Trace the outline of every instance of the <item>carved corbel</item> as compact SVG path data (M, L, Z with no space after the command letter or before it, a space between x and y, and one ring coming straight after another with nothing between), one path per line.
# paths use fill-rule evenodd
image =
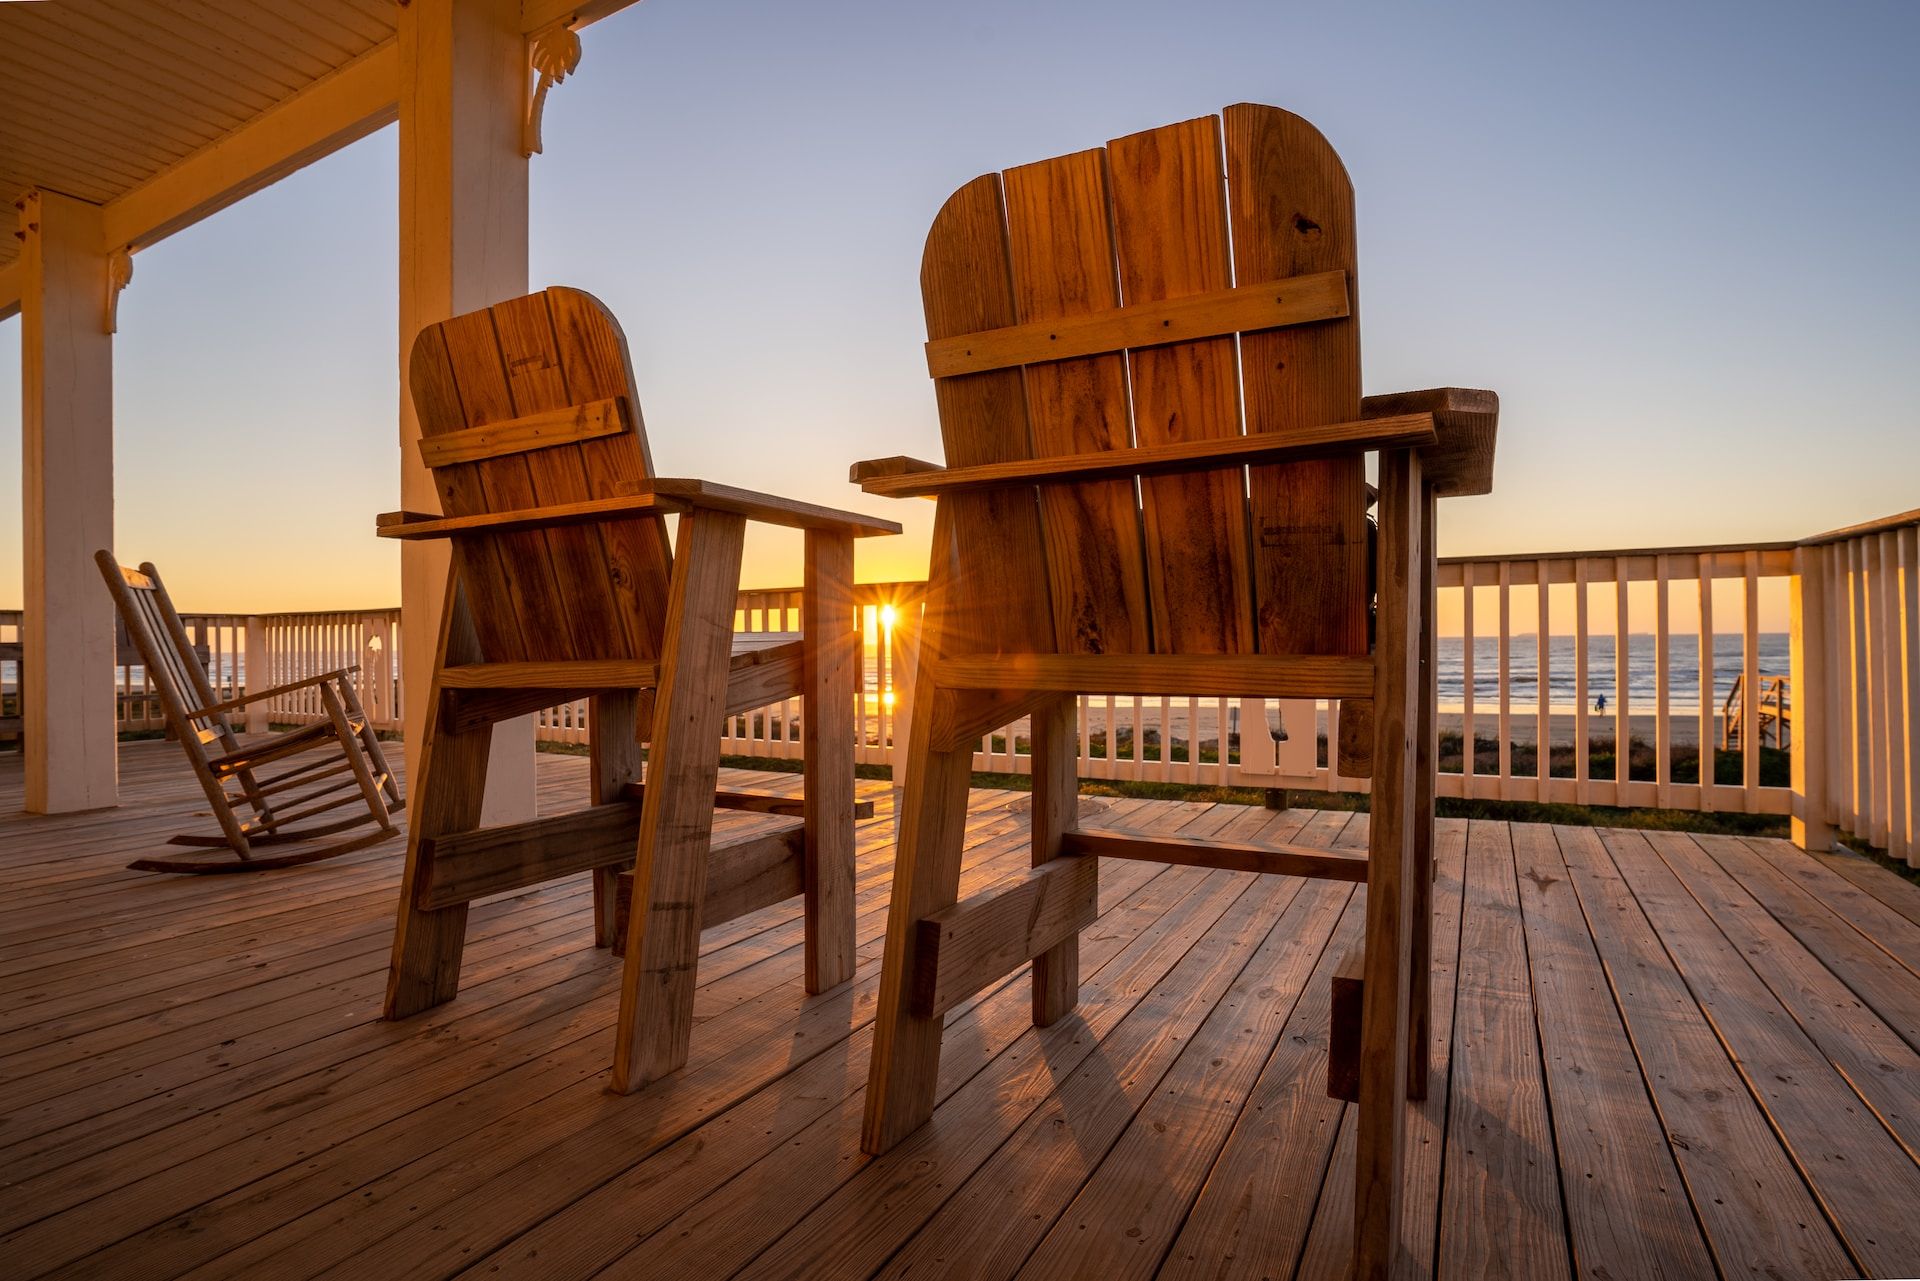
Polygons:
M117 332L117 308L121 293L130 281L133 273L132 257L129 248L122 247L113 251L108 257L104 323L104 332L110 335Z
M528 41L531 66L538 78L529 105L523 133L523 155L529 157L542 152L542 116L547 93L552 86L560 83L578 67L583 47L578 34L561 22L533 34Z

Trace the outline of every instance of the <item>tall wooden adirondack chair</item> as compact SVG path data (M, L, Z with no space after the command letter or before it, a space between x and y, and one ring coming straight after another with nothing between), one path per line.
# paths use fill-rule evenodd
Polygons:
M95 558L173 734L183 748L221 830L216 834L178 834L170 844L228 848L233 856L139 859L129 866L136 870L200 873L259 871L313 862L364 848L399 833L390 816L404 806L402 794L351 680L352 666L221 701L153 564L144 562L137 570L122 567L110 551L99 550ZM327 718L280 734L242 741L228 717L253 703L303 689L317 690ZM332 843L276 852L278 847L305 843L351 831L354 835ZM354 831L372 823L372 832Z
M853 968L853 537L899 532L897 524L697 481L654 478L624 336L607 308L580 290L554 288L426 327L410 352L410 384L422 434L418 449L435 476L444 515L391 513L378 522L385 538L452 540L452 568L431 693L386 1001L388 1018L404 1017L456 995L469 902L476 898L593 869L597 942L609 944L621 869L633 869L613 1085L624 1092L678 1068L687 1056L700 929L799 893L806 895L806 987L816 993L850 978ZM591 697L592 808L524 823L482 828L479 815L492 729L497 722L581 697ZM804 813L738 814L715 835L715 804L747 811L781 810L769 797L716 792L723 717L791 696L804 696ZM731 643L745 523L749 518L805 530L803 639L734 656ZM677 544L670 552L664 517L679 515ZM642 740L651 744L641 785Z
M1124 857L1366 882L1361 1019L1333 1039L1359 1079L1357 1254L1361 1276L1383 1276L1392 1250L1406 1097L1425 1087L1432 794L1431 600L1434 498L1490 489L1496 397L1452 389L1361 399L1351 185L1336 154L1308 122L1276 108L1242 105L1090 150L982 177L957 190L938 215L924 249L922 285L947 466L898 457L855 466L868 493L938 498L928 601L863 1137L865 1150L879 1154L931 1117L944 1012L1031 957L1036 1023L1053 1023L1077 1004L1077 934L1096 917L1097 857ZM1077 694L1321 697L1341 700L1342 773L1372 776L1373 807L1368 855L1080 829L1075 796ZM971 753L982 733L1029 715L1033 766L1033 871L1020 884L956 902ZM1370 578L1365 454L1379 451L1377 597Z

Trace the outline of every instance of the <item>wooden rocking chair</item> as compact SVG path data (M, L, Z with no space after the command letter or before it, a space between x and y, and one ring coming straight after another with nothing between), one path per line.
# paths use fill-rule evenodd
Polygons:
M141 859L129 865L134 870L197 873L257 871L309 863L370 846L399 832L389 816L404 806L401 792L350 678L352 665L225 701L219 699L153 564L142 564L138 571L121 567L110 551L100 550L95 558L162 707L169 730L180 742L221 828L220 834L174 835L169 843L192 846L226 846L234 857ZM317 691L327 719L263 739L240 740L228 717L252 703L305 689ZM256 848L310 841L370 824L377 830L327 845L282 854L256 855ZM322 819L342 809L364 809L345 818ZM296 765L294 759L319 753Z
M1357 1265L1360 1276L1384 1276L1394 1245L1406 1097L1425 1088L1434 737L1431 676L1434 497L1490 490L1497 399L1490 393L1449 389L1361 400L1351 184L1335 152L1307 121L1268 106L1245 105L968 183L940 211L926 244L921 277L947 467L897 457L854 467L867 493L937 498L925 626L863 1134L865 1151L880 1154L931 1117L944 1012L1031 958L1035 1023L1057 1021L1078 1001L1077 934L1096 918L1097 858L1122 857L1365 882L1367 892L1359 1022L1334 1033L1334 1056L1358 1071ZM1081 829L1075 800L1077 694L1247 696L1341 699L1341 773L1372 778L1369 855ZM1031 717L1033 871L1020 885L956 901L971 756L982 733ZM1370 579L1365 453L1379 450L1377 609Z
M701 929L804 892L806 989L819 993L853 974L854 668L853 537L899 532L898 524L697 481L654 478L623 332L601 303L576 289L554 288L427 327L413 344L409 379L422 433L419 449L437 484L445 516L393 513L379 519L382 537L451 539L453 558L429 707L385 1008L387 1018L405 1017L456 995L469 901L583 871L594 871L596 942L611 944L623 867L630 897L613 1087L625 1093L685 1064ZM591 697L592 808L529 822L481 829L480 806L493 724L555 704ZM802 639L737 655L730 652L745 525L749 518L806 531ZM792 696L804 697L805 795L798 818L763 795L716 793L724 717ZM663 517L679 514L677 545L670 553ZM745 811L714 831L715 805ZM641 741L651 743L642 785Z

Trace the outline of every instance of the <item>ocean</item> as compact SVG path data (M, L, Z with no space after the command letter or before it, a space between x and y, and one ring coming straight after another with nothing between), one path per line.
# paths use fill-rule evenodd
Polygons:
M1697 710L1700 702L1700 649L1697 635L1670 636L1668 706L1670 710ZM1629 635L1627 688L1631 710L1650 712L1656 707L1656 637L1650 633ZM1523 634L1510 639L1511 706L1530 710L1538 705L1537 637ZM1573 711L1575 704L1575 637L1551 636L1548 649L1549 703L1554 710ZM1438 702L1441 708L1457 710L1464 706L1464 637L1440 637L1438 644ZM1610 709L1619 703L1613 635L1588 638L1587 702L1604 695ZM1722 633L1714 638L1711 703L1717 710L1744 669L1742 636ZM1498 638L1476 636L1474 647L1475 710L1498 710ZM1757 666L1762 677L1789 674L1789 634L1761 633L1757 638Z
M1669 639L1669 710L1690 712L1700 707L1698 636L1677 634ZM1629 689L1632 710L1652 713L1655 699L1655 636L1635 633L1629 637ZM1511 707L1530 710L1537 706L1536 637L1522 633L1510 641ZM1460 710L1465 704L1462 637L1441 637L1438 644L1438 703L1442 710ZM1571 712L1575 703L1573 636L1552 636L1549 651L1549 700L1553 710ZM1613 636L1599 634L1589 639L1588 701L1604 695L1610 708L1618 704ZM1742 638L1736 633L1715 636L1711 703L1717 710L1743 669ZM1498 710L1498 638L1475 637L1475 693L1477 710ZM1758 637L1758 668L1763 677L1789 673L1789 634L1761 633ZM244 665L224 655L216 685L224 691L237 688L244 679ZM877 660L869 649L865 662L868 689L874 689L878 680ZM0 690L14 694L14 673L8 669L0 680ZM135 664L129 671L133 688L140 687L142 670Z

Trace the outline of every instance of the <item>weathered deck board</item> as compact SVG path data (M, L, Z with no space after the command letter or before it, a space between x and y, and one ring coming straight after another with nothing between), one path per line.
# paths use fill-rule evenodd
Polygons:
M1118 860L1102 867L1101 918L1081 943L1082 1007L1053 1028L1032 1029L1023 971L952 1011L935 1123L880 1159L860 1155L857 1140L892 853L889 790L867 783L881 813L861 828L856 893L859 970L849 986L806 998L797 900L706 933L689 1068L627 1099L603 1092L619 970L591 946L584 876L478 904L460 999L402 1025L377 1022L399 864L398 843L324 864L254 877L191 879L123 870L200 805L172 746L124 749L121 809L59 818L21 816L18 757L0 766L0 1254L7 1276L383 1277L1332 1276L1341 1269L1352 1182L1351 1109L1323 1096L1328 970L1354 937L1364 889ZM1862 860L1803 856L1780 842L1476 823L1440 825L1435 903L1435 1055L1408 1149L1407 1275L1740 1276L1920 1273L1920 1240L1906 1208L1920 1195L1920 892ZM1364 847L1365 816L1121 799L1100 817L1163 831ZM965 884L983 887L1027 865L1018 793L973 794ZM584 802L585 761L541 757L542 807ZM737 772L729 783L792 792L796 776Z

